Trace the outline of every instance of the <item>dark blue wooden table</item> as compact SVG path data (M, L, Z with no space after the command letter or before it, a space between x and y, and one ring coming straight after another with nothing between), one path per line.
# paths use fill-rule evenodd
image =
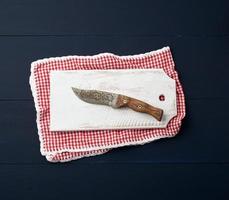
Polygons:
M70 0L66 1L50 0L0 0L0 146L0 199L65 199L74 197L80 199L229 199L229 89L229 4L227 0L210 1L204 0L187 1L169 0L148 1L120 0ZM40 154L34 105L29 86L30 63L39 58L78 54L83 55L91 55L103 52L112 52L116 54L123 55L142 53L170 45L176 63L176 67L186 94L187 115L184 121L179 135L171 139L164 139L142 146L117 148L104 155L79 160L63 164L50 164Z

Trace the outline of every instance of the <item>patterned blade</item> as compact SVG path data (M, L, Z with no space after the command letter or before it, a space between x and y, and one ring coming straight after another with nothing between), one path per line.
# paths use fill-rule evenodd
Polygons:
M118 98L118 94L103 91L95 90L86 90L72 87L72 89L76 96L80 98L82 100L88 103L95 104L106 105L111 106L115 108L117 99Z

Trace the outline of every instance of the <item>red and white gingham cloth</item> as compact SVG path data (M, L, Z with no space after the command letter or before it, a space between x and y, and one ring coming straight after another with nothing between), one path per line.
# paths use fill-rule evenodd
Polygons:
M37 113L37 120L38 132L41 145L41 151L42 155L46 156L47 160L53 162L62 162L105 153L112 148L128 145L134 145L147 143L160 138L171 137L175 136L178 132L181 125L181 121L185 115L185 102L182 87L179 81L177 73L174 68L174 63L169 46L162 49L143 54L131 56L119 56L109 53L104 53L93 56L70 56L51 58L39 60L32 63L31 68L30 84L34 99ZM176 80L177 104L177 116L172 119L168 124L166 128L138 129L110 130L78 131L60 131L50 132L49 125L50 127L50 79L49 75L51 70L74 70L125 69L138 69L140 68L144 69L149 68L163 68L167 75Z

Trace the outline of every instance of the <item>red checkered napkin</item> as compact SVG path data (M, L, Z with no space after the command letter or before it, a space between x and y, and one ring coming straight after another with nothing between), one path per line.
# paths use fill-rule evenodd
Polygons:
M130 56L119 56L109 53L104 53L92 56L71 56L51 58L39 60L32 63L31 68L30 84L34 99L37 113L37 124L39 137L41 145L41 151L42 155L46 156L47 160L53 162L62 162L105 153L110 149L122 146L142 144L153 141L160 138L171 137L175 136L178 132L181 125L181 121L185 115L185 104L183 90L178 78L178 75L174 68L174 63L169 46L158 50L143 54ZM166 74L176 81L177 99L177 116L172 119L168 124L166 128L138 129L112 130L68 131L60 131L50 132L50 79L49 75L51 70L74 70L125 69L140 69L161 68L166 72Z

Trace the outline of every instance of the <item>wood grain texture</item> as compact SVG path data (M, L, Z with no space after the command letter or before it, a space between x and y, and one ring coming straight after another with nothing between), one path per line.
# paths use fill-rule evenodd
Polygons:
M108 196L110 200L125 199L141 199L143 195L148 198L163 199L186 199L188 200L208 198L210 200L218 199L222 200L226 200L229 194L227 185L229 184L229 174L225 173L228 169L229 165L223 165L211 164L207 165L191 164L190 165L184 164L134 164L130 165L116 164L72 164L52 165L47 163L43 165L4 165L0 166L0 171L1 197L4 199L16 199L15 196L20 199L43 199L52 200L69 198L90 199L106 199Z
M181 129L178 135L173 138L159 140L145 145L117 148L106 154L92 158L87 158L73 162L73 164L82 163L121 163L125 164L142 163L169 163L173 164L178 163L229 163L229 138L227 126L227 114L229 111L227 100L205 100L191 100L187 101L187 112L188 114L184 121ZM0 115L0 126L3 130L0 135L0 142L1 140L0 150L1 154L0 159L0 164L15 164L19 163L28 164L43 164L48 161L40 155L39 148L39 141L37 133L35 111L34 106L32 101L0 101L0 110L5 114ZM224 113L217 112L224 109ZM204 121L202 116L205 116Z
M176 100L176 88L175 81L165 74L164 70L158 69L127 69L121 70L92 70L50 71L50 131L92 130L115 129L123 129L150 128L155 127L159 128L166 127L167 123L175 116L177 115ZM132 106L133 109L124 108L114 109L121 106L118 97L117 106L115 102L116 96L119 94L124 95L129 97L133 97L163 110L164 114L163 118L160 122L156 119L149 115L133 111L136 107L132 104L128 105L129 102L125 102L127 106ZM99 91L104 91L116 94L112 103L113 108L109 106L102 106L97 104L99 100L92 101L93 98L84 96L83 91L91 96L95 89ZM71 88L72 87L76 87L82 89L80 94L75 95ZM159 98L161 94L165 95L166 100L162 102ZM159 109L158 114L158 120L161 116L161 112ZM32 85L34 85L32 80Z
M122 95L119 95L117 100L117 104L116 104L118 108L121 107L128 107L133 110L137 112L146 113L152 116L159 121L161 121L163 114L163 110L159 108L155 107L137 99Z
M146 0L139 1L135 0L130 1L116 0L98 0L94 1L86 0L69 0L65 1L47 0L25 0L21 1L13 0L4 0L0 2L0 24L5 25L1 27L0 34L5 35L66 35L102 35L141 35L175 35L177 36L186 34L193 35L224 35L229 33L229 28L227 25L227 20L229 17L228 9L228 4L226 0L212 1L203 0L183 1L175 0L171 2L167 0L156 1Z
M228 199L229 163L229 142L228 125L229 83L228 79L229 69L229 28L228 24L229 12L229 4L227 0L211 1L204 0L184 1L174 0L151 1L147 0L140 1L82 0L51 1L41 0L1 0L0 5L0 51L1 55L0 64L0 126L1 130L0 139L0 182L2 199L62 199L67 198L92 199L117 199L121 198L132 199L151 198L160 199ZM39 152L39 144L35 121L35 111L28 82L30 71L30 63L38 58L68 55L91 55L106 51L122 55L135 54L145 52L170 45L175 61L177 70L185 92L187 107L187 116L177 137L170 139L160 140L143 146L127 147L116 149L104 155L85 159L62 165L53 165L46 162Z
M179 77L184 88L186 99L201 98L229 98L229 94L226 92L229 87L229 82L227 82L229 61L228 57L229 53L228 45L229 41L229 37L165 37L161 36L151 37L135 37L119 36L115 37L81 36L67 36L57 37L53 36L41 37L36 36L20 37L2 37L0 39L0 51L4 56L1 57L0 77L0 99L28 99L32 99L30 88L28 83L30 72L30 65L32 61L46 57L51 57L67 55L91 55L103 52L111 52L120 55L138 54L160 48L169 44L171 48L176 65L176 69L179 73Z

